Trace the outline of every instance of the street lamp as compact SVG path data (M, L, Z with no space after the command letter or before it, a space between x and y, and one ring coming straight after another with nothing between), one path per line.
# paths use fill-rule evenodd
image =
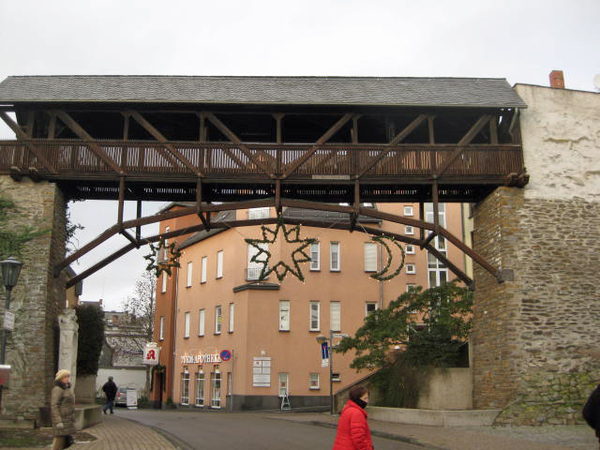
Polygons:
M317 342L322 346L326 341L328 344L328 352L329 378L329 385L330 407L330 413L332 414L334 413L333 390L333 345L332 346L333 333L331 330L329 338L321 334L316 337Z
M7 321L7 317L14 318L13 313L9 311L10 303L11 291L18 281L22 265L23 264L13 257L10 257L5 260L0 262L0 268L2 275L2 282L6 290L6 295L4 313L4 324L2 332L2 342L0 352L0 365L5 364L5 356L7 335L7 331L12 329L12 321Z

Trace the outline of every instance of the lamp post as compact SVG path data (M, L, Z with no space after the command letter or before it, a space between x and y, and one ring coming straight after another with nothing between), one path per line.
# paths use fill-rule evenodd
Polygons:
M330 334L329 338L321 334L315 338L321 345L326 342L328 343L328 354L329 376L329 385L330 407L330 413L332 414L334 413L333 390L333 382L332 378L333 370L333 348L332 341L333 337L333 333L330 329Z
M4 313L4 323L2 333L2 340L0 352L0 365L5 364L5 356L6 348L7 332L13 328L7 321L7 315L12 317L12 312L9 311L10 303L11 291L18 281L22 265L23 264L13 257L10 257L5 260L0 262L0 268L2 275L2 282L7 292L6 293Z

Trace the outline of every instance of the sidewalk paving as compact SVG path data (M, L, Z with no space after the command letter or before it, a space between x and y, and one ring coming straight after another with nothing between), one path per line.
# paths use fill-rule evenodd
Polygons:
M410 425L379 421L369 420L369 424L372 434L415 444L419 444L430 449L459 450L565 450L569 449L584 450L598 450L598 441L594 434L592 429L586 426L550 426L528 427L439 427L419 425ZM274 419L295 421L330 427L336 427L339 416L326 413L316 414L287 412L274 414L267 416Z

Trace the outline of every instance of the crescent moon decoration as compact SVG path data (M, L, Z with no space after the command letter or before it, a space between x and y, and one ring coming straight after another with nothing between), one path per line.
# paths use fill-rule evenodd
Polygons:
M381 281L386 281L391 279L397 276L403 268L405 260L405 252L403 248L393 237L383 235L381 236L372 236L371 240L381 244L385 248L387 252L387 263L383 269L375 274L370 275L370 277L376 280ZM392 262L393 258L391 250L389 245L385 241L387 240L391 241L400 250L401 254L401 261L399 265L395 271L391 274L387 274Z

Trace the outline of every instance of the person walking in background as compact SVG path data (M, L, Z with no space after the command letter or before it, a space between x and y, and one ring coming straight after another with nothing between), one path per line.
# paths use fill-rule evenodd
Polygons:
M600 447L600 384L594 390L589 397L585 405L582 412L583 417L586 421L595 431L596 436L599 441L599 449Z
M110 409L110 413L114 415L114 403L117 391L117 387L113 380L113 376L109 376L107 382L103 385L102 389L106 396L107 402L103 409L104 414L107 414L107 409Z
M71 390L70 377L71 375L69 371L62 369L57 372L55 377L54 386L51 392L51 398L50 405L54 439L52 445L52 450L61 450L68 447L73 443L73 439L71 435L75 433L74 422L74 409L75 399Z
M338 424L337 433L334 443L333 450L373 450L373 446L369 427L367 423L367 414L365 410L368 403L369 395L367 389L362 386L354 386L349 393L349 399L342 411Z

